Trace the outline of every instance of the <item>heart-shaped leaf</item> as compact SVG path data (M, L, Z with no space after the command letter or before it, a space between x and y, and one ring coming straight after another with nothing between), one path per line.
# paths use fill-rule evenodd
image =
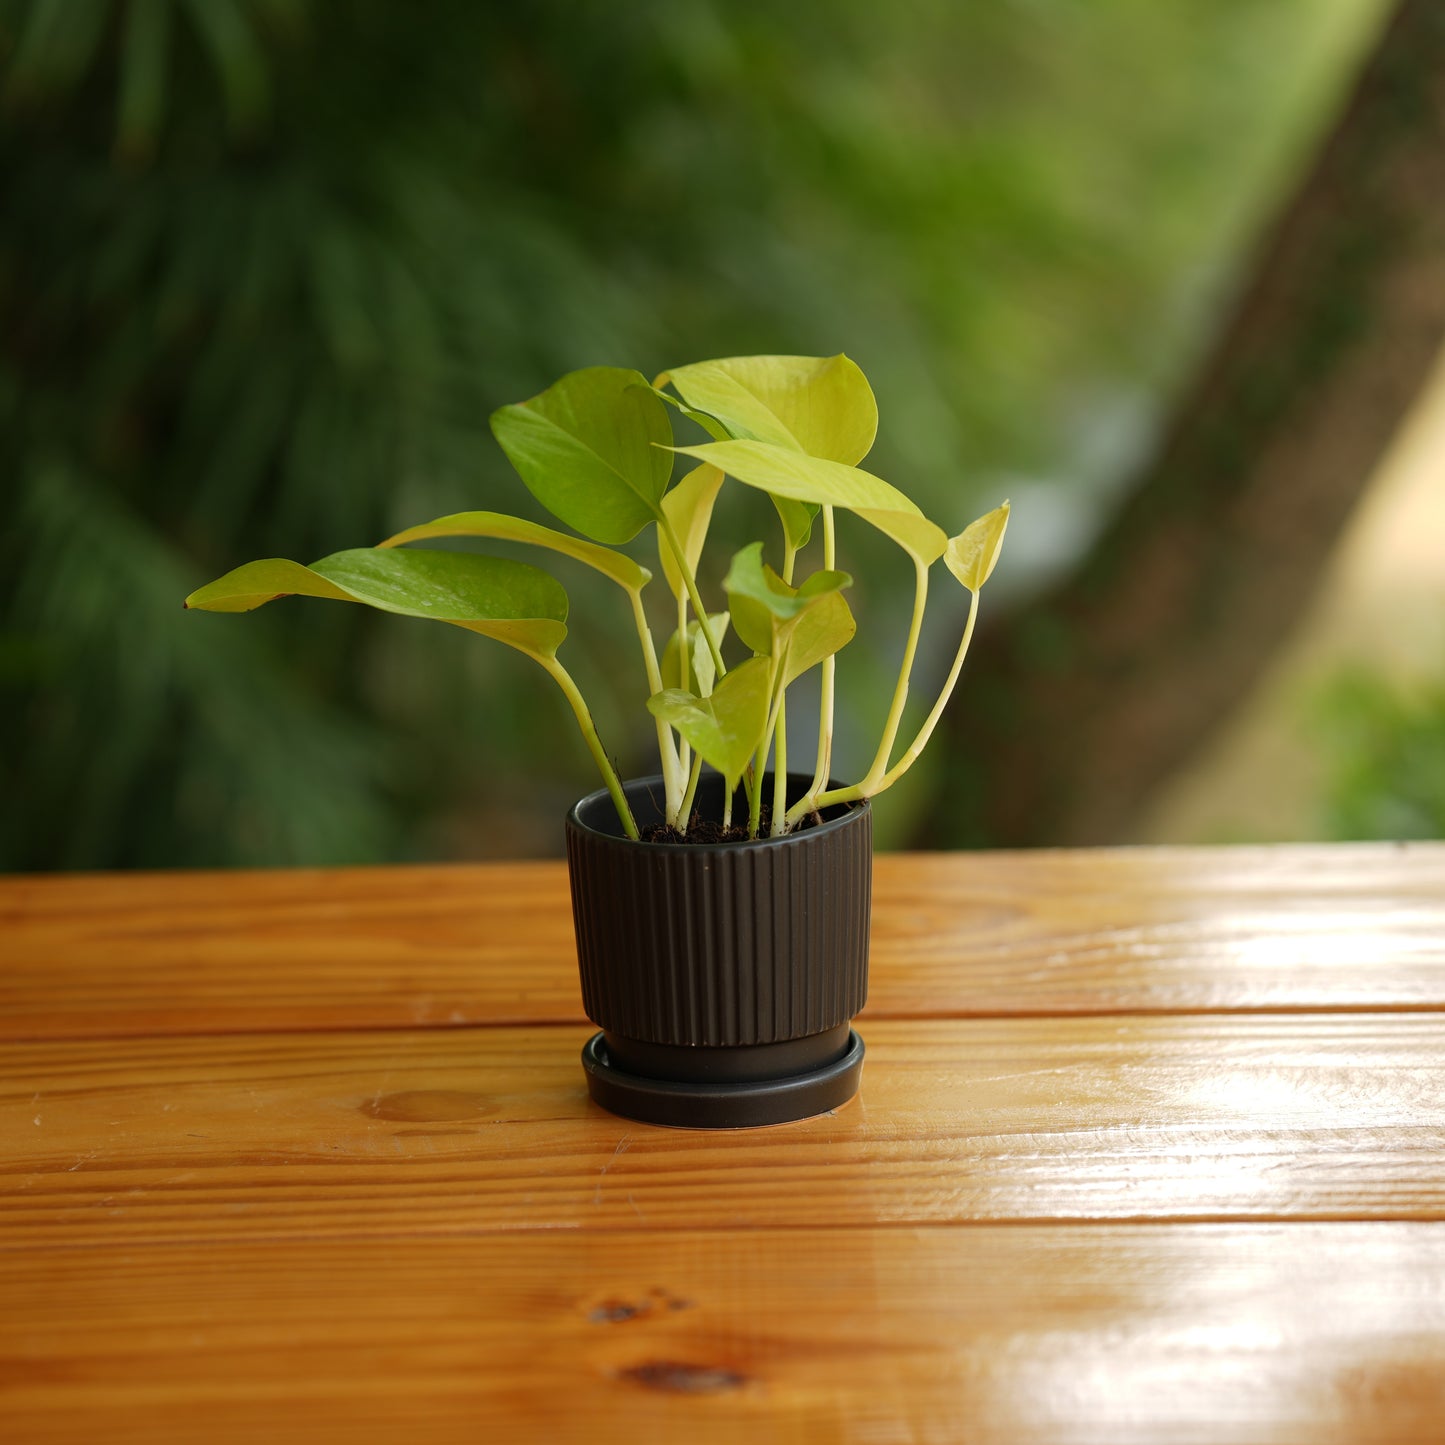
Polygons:
M775 494L769 495L780 518L789 547L796 551L805 546L810 539L813 523L820 509L818 504L795 501Z
M725 475L715 467L704 464L686 474L663 498L662 506L682 547L689 569L695 576L710 523L715 500ZM671 550L659 536L659 557L664 577L675 598L684 595L685 587Z
M784 667L784 687L789 686L804 673L845 646L856 634L856 623L846 600L840 591L832 591L823 596L796 619L787 638Z
M284 595L306 595L361 603L387 612L448 622L491 637L537 657L552 657L566 635L567 597L561 585L540 569L507 559L431 550L358 549L336 553L308 567L279 558L248 563L193 593L184 604L190 609L231 612L248 611Z
M949 570L966 588L977 594L992 573L1000 553L1010 513L1010 503L1006 502L972 523L960 534L949 541L943 558Z
M666 681L677 681L684 690L694 692L701 697L709 697L716 681L716 670L712 655L698 621L689 621L687 628L688 648L688 676L684 683L681 677L678 633L674 631L665 649L661 665L661 676ZM708 620L715 641L720 647L729 627L730 614L726 611L710 615Z
M678 452L715 465L740 482L795 501L834 505L854 512L887 535L925 567L942 555L948 542L945 533L925 518L916 505L903 493L878 477L852 466L808 456L766 442L738 440L674 449Z
M667 372L653 382L653 389L663 402L696 424L711 437L715 440L727 440L730 436L728 429L717 419L688 405L680 399L669 394L661 389L667 378Z
M531 493L555 516L584 535L611 545L626 542L656 517L673 468L667 450L673 438L668 408L638 372L621 368L592 367L570 373L529 401L500 408L491 418L492 430Z
M662 374L654 383L660 387L670 381L689 406L718 420L732 438L766 442L814 457L854 466L866 456L876 436L878 417L876 401L866 378L854 362L842 354L829 358L786 356L735 357L687 365Z
M771 666L766 658L752 658L727 673L710 697L702 698L681 690L669 689L654 695L647 703L652 713L674 727L705 761L723 774L730 795L764 737L770 701Z
M480 537L519 542L546 548L571 557L593 568L629 591L640 590L650 579L651 573L624 554L524 519L487 511L471 511L449 515L399 532L379 545L383 548L390 548L417 541L448 537Z
M852 577L840 571L818 571L798 587L792 587L762 562L762 543L754 543L735 554L723 586L728 594L734 628L741 640L757 654L780 657L800 617L827 597L852 584Z

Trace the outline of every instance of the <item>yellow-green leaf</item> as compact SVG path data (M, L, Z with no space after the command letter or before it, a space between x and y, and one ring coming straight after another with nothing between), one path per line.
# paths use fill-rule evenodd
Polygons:
M762 741L766 727L770 698L771 666L766 658L751 658L726 674L710 697L702 698L678 689L667 689L648 699L649 710L676 729L706 762L723 774L730 794Z
M810 539L813 523L820 509L818 504L795 501L775 494L769 495L779 516L788 545L795 551L800 550Z
M620 368L595 367L569 373L547 390L525 402L501 408L490 417L493 432L530 491L555 516L584 535L609 545L627 542L655 517L671 476L671 461L666 452L673 435L667 407L638 372Z
M960 534L949 541L944 555L945 563L951 573L967 588L976 594L988 579L995 567L1002 545L1010 513L1010 503L1006 502L972 523Z
M686 680L682 680L679 653L679 636L675 629L667 644L661 664L661 676L665 682L678 682L684 690L693 692L702 697L710 695L716 680L716 670L711 651L697 621L693 619L687 626L688 650L688 674ZM730 623L730 613L725 611L709 615L709 623L715 643L721 647Z
M287 559L273 558L254 561L237 568L192 593L185 599L184 606L189 609L222 612L245 612L287 595L307 595L345 601L356 600L351 594L303 565Z
M824 595L795 620L788 634L784 656L784 686L790 686L799 676L838 651L852 639L856 632L856 622L846 601L841 592L833 591Z
M664 497L661 504L682 547L689 569L695 577L710 523L715 500L725 476L717 467L704 464L685 475ZM685 587L670 547L659 533L659 557L664 577L675 598L683 596Z
M929 521L905 494L874 475L849 465L803 455L780 446L758 441L727 441L674 449L682 454L711 463L744 484L797 501L831 505L851 510L886 534L926 567L943 554L948 541L945 533Z
M279 558L248 563L191 594L184 603L188 608L228 612L248 611L284 595L303 595L354 602L397 614L447 622L497 639L534 656L551 657L566 636L567 596L560 584L538 568L508 559L429 550L358 549L334 554L308 567Z
M718 420L733 438L765 442L815 457L854 466L866 456L876 436L878 417L876 401L865 376L853 361L842 354L833 357L763 356L726 358L674 368L656 379L657 387L670 382L689 406Z
M449 515L399 532L379 545L383 548L390 548L417 541L448 537L479 537L518 542L545 548L571 557L605 575L628 591L638 590L650 580L651 572L622 553L536 523L504 514L482 511L472 511Z
M728 595L735 629L742 641L756 653L777 658L784 656L802 620L852 583L850 575L836 571L816 571L798 588L786 583L761 561L762 544L754 543L736 553L723 584ZM851 627L851 614L845 606L843 610ZM831 610L828 615L836 620L838 614Z

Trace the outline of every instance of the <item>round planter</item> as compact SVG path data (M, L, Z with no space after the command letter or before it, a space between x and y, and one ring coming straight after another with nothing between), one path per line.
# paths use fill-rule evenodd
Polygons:
M838 1107L857 1092L864 1049L850 1022L866 1001L871 888L871 806L867 803L830 810L821 824L779 838L720 844L637 843L627 840L605 789L577 803L566 818L566 839L583 1003L588 1016L600 1029L582 1053L592 1099L611 1112L650 1123L702 1128L748 1127L800 1119ZM653 778L626 783L624 789L640 828L661 821L662 780ZM706 775L698 788L697 810L705 817L720 817L723 779ZM812 779L790 774L789 797L801 796Z

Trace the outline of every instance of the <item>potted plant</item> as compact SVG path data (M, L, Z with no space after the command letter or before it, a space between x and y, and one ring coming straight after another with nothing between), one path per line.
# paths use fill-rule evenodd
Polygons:
M566 834L584 1006L599 1029L582 1056L593 1098L618 1114L664 1124L725 1128L799 1118L837 1106L856 1092L864 1048L850 1024L866 997L871 851L870 799L895 783L921 753L954 689L974 628L979 592L995 565L1009 515L1006 502L951 539L897 488L859 468L878 430L875 398L859 367L845 357L737 357L672 368L650 384L638 371L597 366L570 373L538 396L495 412L491 429L532 495L571 532L495 512L463 512L405 530L374 548L343 551L308 566L277 558L248 563L190 595L187 607L242 612L287 594L331 598L455 624L504 642L538 662L562 691L605 784L570 810ZM624 784L609 759L586 701L557 654L567 632L568 596L548 572L516 560L409 545L462 536L526 543L598 570L623 592L641 656L638 699L650 713L659 751L659 776ZM832 779L835 656L856 633L845 592L853 579L836 568L836 513L853 514L901 546L915 567L914 605L896 685L873 763L855 783ZM940 559L971 595L966 623L948 678L916 736L896 752L933 564ZM775 568L757 541L732 556L719 600L708 605L696 580L715 501L726 478L769 495L781 527ZM788 734L788 689L816 668L820 675L820 722L811 771L790 771L799 751ZM655 530L670 639L657 650L645 598L652 574L618 547ZM710 440L678 446L673 414L689 417ZM822 565L805 573L799 560L815 541ZM674 483L679 456L694 464Z

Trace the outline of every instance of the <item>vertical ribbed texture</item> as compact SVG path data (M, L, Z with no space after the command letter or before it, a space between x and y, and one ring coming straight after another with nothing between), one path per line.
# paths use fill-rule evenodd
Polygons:
M611 802L604 791L579 803L567 820L566 837L583 1002L589 1018L611 1032L654 1043L698 1045L768 1044L818 1033L852 1020L866 1002L871 893L871 808L866 804L816 827L783 838L714 846L635 844L620 836ZM641 825L652 819L649 795L661 792L657 779L627 785L627 795ZM721 781L704 778L698 804L705 817L720 815ZM812 780L789 777L801 789Z

